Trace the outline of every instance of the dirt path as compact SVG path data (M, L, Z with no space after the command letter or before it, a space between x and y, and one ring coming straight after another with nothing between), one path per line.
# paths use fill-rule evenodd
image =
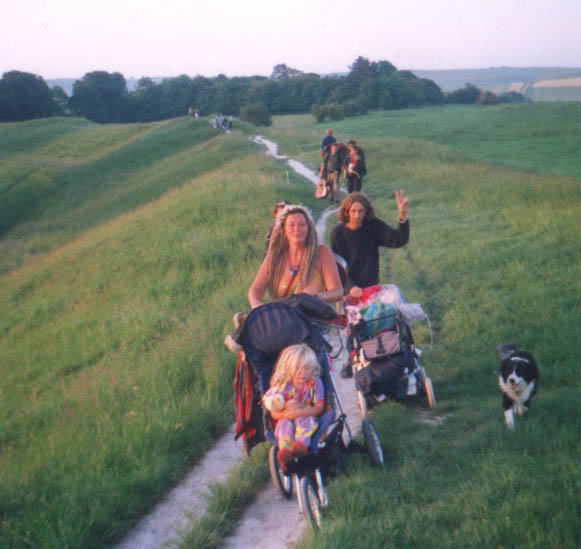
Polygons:
M179 546L191 523L202 515L206 506L210 484L226 480L230 471L243 457L241 444L234 442L234 426L229 430L206 455L201 462L190 471L181 484L171 491L164 500L148 515L143 518L121 543L115 549L157 549ZM248 549L264 545L264 525L268 525L268 549L285 549L301 537L307 525L298 508L296 497L286 501L270 482L265 490L259 493L255 503L248 507L235 533L225 540L225 548ZM362 423L353 380L344 380L338 375L345 359L344 352L334 361L332 372L340 399L348 419L348 423L354 434ZM278 155L276 144L257 136L254 141L266 147L266 152L278 159L284 159L295 172L316 184L319 180L315 173L297 161ZM320 243L324 241L325 228L329 217L336 212L336 208L330 207L325 210L317 222L317 231ZM339 345L338 334L336 330L326 336L335 348Z

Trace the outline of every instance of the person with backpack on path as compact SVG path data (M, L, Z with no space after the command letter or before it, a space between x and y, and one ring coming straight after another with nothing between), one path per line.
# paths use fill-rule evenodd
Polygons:
M347 187L348 193L357 192L361 192L363 176L367 174L366 169L365 156L363 150L357 144L355 140L350 140L347 144L349 150L350 160L347 169Z
M332 131L331 129L327 129L325 133L325 136L322 141L321 150L322 156L324 157L327 152L328 149L331 144L336 142L336 138L332 135Z
M320 178L325 180L331 198L331 202L335 203L339 203L339 186L341 174L343 173L344 167L344 159L336 141L330 145L329 149L322 162L320 170Z

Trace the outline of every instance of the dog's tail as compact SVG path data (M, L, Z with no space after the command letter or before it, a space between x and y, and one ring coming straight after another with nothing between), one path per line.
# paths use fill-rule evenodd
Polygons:
M498 346L496 350L497 359L501 364L505 360L509 358L517 349L514 344L505 343Z

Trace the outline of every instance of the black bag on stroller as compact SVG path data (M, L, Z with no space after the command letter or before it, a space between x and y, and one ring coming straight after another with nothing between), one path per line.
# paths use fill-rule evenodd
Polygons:
M399 401L404 400L407 394L409 375L417 369L413 348L413 339L411 331L400 312L396 311L369 321L362 320L350 326L354 340L354 347L358 356L359 366L356 370L355 375L356 388L366 397L374 396L379 397L384 396ZM394 329L386 329L376 334L370 325L376 326L380 323L389 325Z

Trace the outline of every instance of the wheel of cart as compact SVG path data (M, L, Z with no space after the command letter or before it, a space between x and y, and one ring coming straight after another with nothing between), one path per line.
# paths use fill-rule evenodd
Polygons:
M436 400L431 379L428 377L424 368L420 367L421 380L423 389L427 399L428 407L433 410L436 406Z

